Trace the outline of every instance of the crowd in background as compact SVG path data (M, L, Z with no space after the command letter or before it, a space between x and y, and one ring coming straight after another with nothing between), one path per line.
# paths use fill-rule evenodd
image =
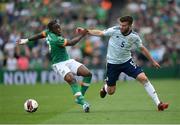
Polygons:
M17 0L6 2L0 2L0 68L13 71L18 69L20 70L50 68L50 56L47 43L45 39L32 42L30 42L26 45L16 46L15 41L21 38L26 38L41 32L47 28L46 26L51 19L57 19L59 20L63 30L63 36L70 39L75 36L75 28L79 26L91 28L97 27L95 28L103 29L108 27L109 16L109 12L113 6L109 0L72 0L68 2L64 0ZM170 1L146 0L127 0L125 6L122 10L123 14L131 14L135 20L134 24L135 30L141 34L145 45L150 51L153 57L161 64L165 66L180 64L180 26L180 9L177 3L172 0ZM107 39L93 36L88 36L75 46L67 48L71 57L81 62L90 68L105 68L105 59L106 55ZM137 63L150 66L149 62L145 58L144 56L139 53L134 55L141 61Z
M4 68L10 70L15 70L19 69L21 70L45 68L49 68L51 64L49 51L45 39L40 40L32 42L30 42L26 45L20 46L16 46L16 40L23 38L28 38L34 34L39 33L46 29L46 26L51 19L55 19L59 20L62 28L62 35L66 38L70 39L75 36L75 28L79 26L86 27L93 27L97 26L102 29L107 23L108 12L111 7L111 3L105 0L83 0L85 1L77 0L72 0L68 2L65 0L40 0L36 1L30 0L14 0L16 1L2 2L0 4L0 49L0 69ZM78 44L72 48L68 48L68 51L71 57L83 63L89 67L94 68L102 68L103 64L104 54L105 46L101 38L95 37L87 37Z
M123 13L130 14L134 17L135 21L134 24L136 31L140 33L142 36L145 45L149 50L153 58L158 61L161 65L162 66L171 66L176 64L180 64L180 11L180 1L176 0L128 0L127 4L124 9ZM139 61L139 64L148 65L150 65L150 63L142 54L138 54L137 57Z

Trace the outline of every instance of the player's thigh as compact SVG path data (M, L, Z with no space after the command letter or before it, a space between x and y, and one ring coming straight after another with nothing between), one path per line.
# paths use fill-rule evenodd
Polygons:
M82 65L78 68L77 73L77 75L80 76L91 76L92 75L88 68L86 66Z
M116 81L117 81L121 72L120 68L119 70L119 65L117 64L112 64L108 63L107 65L106 78L105 80L107 84L109 87L114 86L116 85Z
M75 59L72 59L68 60L68 61L66 65L68 68L69 66L69 70L70 69L72 73L77 75L78 69L78 68L82 66L84 64L81 64L81 63L74 60Z
M131 58L130 60L123 64L123 72L127 74L127 75L132 77L136 79L139 74L143 72L141 67L136 64Z
M66 74L70 73L72 71L68 68L70 67L67 67L65 63L56 63L58 64L53 64L52 67L54 71L62 77L65 78Z

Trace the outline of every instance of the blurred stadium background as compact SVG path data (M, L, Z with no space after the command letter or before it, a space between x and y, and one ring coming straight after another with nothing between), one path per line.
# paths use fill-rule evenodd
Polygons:
M161 65L162 69L157 72L153 72L149 61L141 54L136 49L133 53L133 56L137 63L145 68L144 69L150 77L154 78L155 77L180 77L180 70L179 66L180 62L180 19L179 21L180 13L180 1L176 0L121 0L73 0L69 1L65 0L13 0L15 1L7 0L1 0L0 5L0 57L1 83L11 84L15 82L25 82L30 80L23 80L24 75L19 72L16 74L17 71L32 71L49 70L51 65L49 60L50 58L47 45L45 39L29 43L30 44L19 47L16 48L15 41L20 38L26 38L31 36L36 33L38 33L45 29L48 22L52 19L58 19L62 25L63 31L63 35L68 38L72 38L75 34L74 31L76 27L81 26L83 27L104 29L117 24L116 20L120 16L129 14L133 16L135 20L134 23L135 30L139 33L144 41L144 45L149 49L151 54ZM91 69L95 69L94 73L94 81L102 80L105 67L105 59L107 43L108 39L92 36L88 36L77 45L67 49L71 57L81 62ZM57 81L58 77L51 73L52 78L48 81L44 80L44 82ZM27 72L28 76L39 75L31 72ZM8 79L15 76L16 81ZM9 71L15 71L12 76ZM48 73L44 73L46 77Z
M176 123L180 123L179 95L180 61L180 0L1 0L0 3L0 123L90 123ZM48 84L41 86L40 84L48 83L55 84L65 82L51 70L50 56L48 51L48 47L44 39L32 42L22 46L15 46L16 40L20 38L26 38L45 29L48 22L52 19L58 19L62 26L64 36L68 38L75 36L75 28L79 26L90 28L95 28L104 29L117 24L117 18L128 14L134 16L134 29L140 34L145 46L148 48L152 56L161 64L162 68L158 70L154 69L148 60L137 50L133 50L133 56L137 63L142 66L150 78L163 99L168 101L173 104L168 111L160 115L155 111L151 101L147 96L143 89L138 86L140 85L132 84L126 87L126 84L121 84L120 90L111 98L107 98L104 102L99 99L98 92L101 87L105 72L105 62L107 44L108 38L103 38L92 36L88 36L75 46L67 49L71 57L81 62L93 71L93 83L100 83L91 86L87 96L92 105L92 114L86 115L79 113L79 107L74 105L72 96L68 87L55 85L53 86ZM30 115L25 114L22 110L22 105L28 97L37 99L40 104L40 108L37 113ZM132 78L122 75L119 79L127 80ZM25 85L17 86L13 84L38 84L34 86ZM138 95L143 101L137 101ZM134 81L129 81L126 83L138 83ZM10 85L12 86L5 86L2 84ZM132 96L135 92L137 96Z
M15 81L11 80L7 81L8 77L13 76L6 73L6 71L20 71L50 69L50 58L47 45L44 39L42 40L36 41L20 47L15 47L15 41L20 38L26 38L31 36L36 33L38 33L45 29L48 22L52 19L59 19L62 26L65 38L71 38L75 35L74 30L78 25L83 27L104 29L117 24L116 19L120 16L128 14L132 15L135 19L134 24L135 30L140 33L145 45L150 51L151 55L160 63L164 70L156 73L151 73L151 65L144 56L136 51L133 52L134 58L139 65L146 67L148 75L155 77L180 77L180 72L179 68L180 60L180 43L179 39L180 33L180 22L179 18L180 14L180 7L179 9L180 2L177 0L154 0L150 1L142 0L122 0L118 1L114 0L111 1L107 0L73 0L69 1L65 0L40 0L36 1L32 0L17 0L13 1L9 0L1 0L0 5L0 55L1 83L11 84L14 82L25 82L23 79L24 76L18 72L14 79L19 79ZM107 38L101 38L92 36L85 39L77 45L71 48L68 48L70 56L75 59L83 63L91 69L105 69L105 59L107 43ZM104 71L103 70L95 71L94 76L97 76L94 81L102 80ZM54 73L50 81L57 81ZM172 71L167 73L164 71ZM99 75L96 75L98 71Z

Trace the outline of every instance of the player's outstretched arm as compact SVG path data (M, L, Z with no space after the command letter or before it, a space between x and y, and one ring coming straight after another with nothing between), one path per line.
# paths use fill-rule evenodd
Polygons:
M89 32L85 29L80 33L80 35L70 40L67 40L66 46L73 46L77 43L85 36L87 36L85 35Z
M95 29L90 30L89 28L88 32L90 35L101 36L105 35L104 34L103 31Z
M103 31L95 29L88 29L88 33L89 35L102 36L104 35ZM80 33L84 31L82 30L86 30L84 28L80 27L79 26L76 30L76 33Z
M45 38L46 34L45 36L45 32L42 32L42 33L35 35L29 38L24 39L20 39L16 41L16 44L21 44L19 45L24 44L25 44L30 41L33 41L39 39Z
M146 48L147 47L141 46L143 47L140 47L141 52L145 55L148 60L152 62L153 66L157 68L160 68L160 66L152 57L149 52Z

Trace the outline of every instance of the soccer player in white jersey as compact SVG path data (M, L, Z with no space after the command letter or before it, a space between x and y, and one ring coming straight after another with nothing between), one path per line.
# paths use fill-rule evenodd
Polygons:
M103 36L108 36L110 37L108 45L107 56L107 72L106 77L105 84L101 90L100 93L101 98L105 97L107 93L110 95L114 94L116 87L116 82L118 79L121 72L123 72L139 81L144 87L147 92L151 97L157 106L158 111L162 111L168 108L168 103L164 103L160 101L156 92L153 86L145 74L139 66L132 60L131 51L132 47L135 46L141 50L141 51L156 68L160 68L160 66L151 56L148 50L143 46L142 41L137 33L135 33L132 29L133 18L130 16L125 16L118 19L119 26L115 26L103 31L95 29L91 30L88 30L90 35ZM79 28L79 29L83 31L83 28Z

